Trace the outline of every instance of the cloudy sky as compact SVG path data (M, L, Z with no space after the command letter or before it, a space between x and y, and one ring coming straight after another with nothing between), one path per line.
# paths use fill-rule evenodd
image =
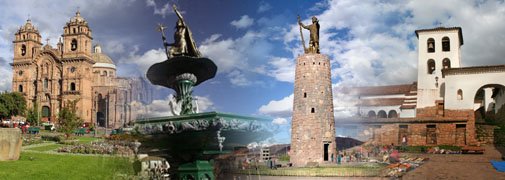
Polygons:
M12 60L12 41L16 30L30 17L44 39L49 38L49 43L54 46L62 32L63 26L79 9L83 17L87 19L94 35L94 43L102 45L103 51L112 57L118 68L118 76L144 76L149 65L165 60L160 35L155 29L157 22L171 27L175 26L176 18L171 8L171 3L178 6L191 29L201 52L218 64L218 74L215 78L204 83L196 89L194 94L200 99L205 110L270 117L280 133L271 140L275 142L289 142L289 127L292 107L294 72L294 59L302 52L299 39L299 32L295 16L300 15L304 23L310 23L310 16L318 16L321 26L320 45L322 53L329 55L331 59L334 90L335 116L352 115L347 98L338 92L339 87L348 86L381 85L408 83L416 80L417 52L417 40L414 33L415 29L462 26L464 42L461 55L463 66L505 64L505 5L503 1L493 0L420 0L407 1L399 0L369 0L365 1L343 0L313 1L291 0L256 1L216 0L168 1L164 0L76 0L72 1L0 0L0 90L11 90L12 69L9 64ZM157 88L156 101L151 105L153 114L162 114L166 110L167 98L173 91ZM168 33L171 41L173 29L169 29Z

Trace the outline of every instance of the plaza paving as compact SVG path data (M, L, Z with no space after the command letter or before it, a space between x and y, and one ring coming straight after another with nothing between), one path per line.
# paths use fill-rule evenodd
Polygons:
M490 163L490 160L501 160L501 154L496 147L489 145L483 147L486 149L484 155L472 154L464 154L459 155L451 154L422 154L421 157L426 157L431 159L425 163L425 164L403 176L402 179L478 179L482 179L505 180L505 173L496 171Z

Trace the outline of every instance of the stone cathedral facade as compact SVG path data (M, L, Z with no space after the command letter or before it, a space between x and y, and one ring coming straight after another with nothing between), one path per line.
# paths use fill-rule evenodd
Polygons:
M17 31L13 42L14 54L12 65L13 71L12 91L22 93L26 99L28 107L32 107L37 103L41 114L41 121L58 122L57 115L61 108L70 100L77 100L77 113L85 122L104 127L108 122L108 127L123 127L136 118L135 107L131 106L133 102L139 102L145 104L152 102L152 91L149 87L149 83L144 78L125 78L116 76L116 66L110 57L103 53L99 45L93 46L93 34L87 21L78 12L63 26L63 33L55 48L47 43L43 45L41 35L30 19Z

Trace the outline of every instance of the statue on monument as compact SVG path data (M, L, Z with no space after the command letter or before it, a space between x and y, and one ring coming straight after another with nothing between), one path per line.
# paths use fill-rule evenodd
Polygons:
M149 68L146 75L152 84L163 86L172 89L176 92L176 96L171 96L169 106L173 115L185 115L199 113L196 99L192 97L193 88L203 82L214 77L218 67L209 59L202 56L197 47L190 30L176 6L173 4L173 9L178 18L175 28L174 37L174 43L167 43L165 33L166 27L159 23L157 30L161 32L162 38L167 60L153 65Z
M298 17L298 23L300 27L300 31L305 53L315 53L319 54L320 53L319 48L319 31L320 27L318 21L318 20L314 15L312 18L312 24L310 25L305 26L301 21L299 15ZM305 46L305 42L304 41L302 32L302 28L306 29L310 31L310 37L309 46L308 50Z
M192 36L192 34L189 28L186 24L181 14L177 9L174 3L173 7L174 11L178 18L175 28L176 30L174 34L174 43L167 43L166 38L164 32L165 27L159 23L158 31L162 32L162 36L164 45L166 52L168 60L169 59L176 56L182 56L201 57L201 55Z

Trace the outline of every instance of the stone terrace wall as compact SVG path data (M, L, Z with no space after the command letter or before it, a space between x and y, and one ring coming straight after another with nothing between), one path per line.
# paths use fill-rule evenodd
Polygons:
M14 160L18 160L20 155L21 147L22 145L21 132L19 128L0 128L0 161Z

